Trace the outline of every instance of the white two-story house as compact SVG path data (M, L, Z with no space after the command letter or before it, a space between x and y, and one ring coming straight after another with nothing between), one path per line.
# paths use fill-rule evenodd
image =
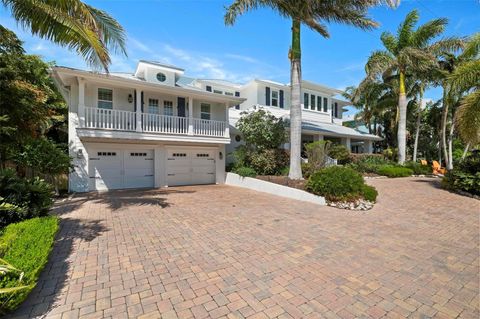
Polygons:
M229 122L229 108L245 101L236 94L219 94L203 89L191 78L184 76L184 70L177 67L149 61L140 61L134 73L116 73L104 74L63 67L53 67L52 76L69 106L69 152L73 160L73 169L69 177L69 190L76 192L99 190L198 184L223 183L225 178L225 169L226 145L230 143Z
M302 144L320 140L329 140L336 143L345 145L352 153L373 153L373 142L381 140L378 136L365 133L342 125L342 115L345 107L352 104L339 97L342 91L304 80L301 85L302 91ZM243 85L233 84L228 88L228 82L220 81L216 86L214 80L202 80L212 86L208 89L215 91L229 90L236 93L245 100L230 110L230 131L232 142L227 147L227 154L231 152L242 143L242 138L235 126L243 111L253 111L261 108L268 111L277 117L289 120L290 114L290 85L267 80L255 79ZM284 148L290 148L287 143Z

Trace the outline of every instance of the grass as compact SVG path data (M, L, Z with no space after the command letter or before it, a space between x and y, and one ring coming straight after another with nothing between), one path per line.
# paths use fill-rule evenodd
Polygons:
M25 274L24 275L21 284L29 287L13 293L4 294L0 294L0 314L13 310L25 299L36 284L40 273L48 261L48 257L53 245L55 235L58 229L58 218L51 216L47 217L35 218L9 225L2 230L0 238L0 257ZM14 287L19 285L18 276L11 276L7 274L0 279L0 288L5 288Z

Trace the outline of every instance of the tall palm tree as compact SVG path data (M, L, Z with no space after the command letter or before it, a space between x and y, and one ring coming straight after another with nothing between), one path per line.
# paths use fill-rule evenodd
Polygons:
M406 126L407 102L405 82L406 76L418 72L426 72L437 66L436 56L440 51L454 50L461 46L460 41L454 38L445 39L434 42L432 41L443 32L448 21L443 18L432 20L420 26L415 31L414 28L418 21L419 15L417 11L413 9L406 17L403 23L400 24L396 36L386 31L381 36L381 40L386 50L374 51L370 57L366 65L367 77L366 81L370 81L385 75L394 75L398 77L399 92L398 102L399 120L397 137L398 141L398 163L403 164L406 157Z
M26 29L30 30L33 34L75 51L81 55L90 66L97 68L103 68L107 71L111 62L110 51L126 55L125 46L125 32L121 25L112 17L104 11L97 9L78 0L0 0L3 5L10 10L14 18Z
M325 23L338 22L347 24L364 29L369 29L377 26L376 22L367 17L367 9L382 2L381 0L338 0L334 1L308 0L235 0L226 10L225 18L226 25L233 25L236 21L237 17L249 11L259 8L271 8L280 15L292 20L292 39L288 57L291 62L291 96L290 119L290 163L289 178L294 179L302 179L301 164L301 47L300 43L301 25L305 25L326 38L329 34ZM389 0L390 5L394 5L395 1Z

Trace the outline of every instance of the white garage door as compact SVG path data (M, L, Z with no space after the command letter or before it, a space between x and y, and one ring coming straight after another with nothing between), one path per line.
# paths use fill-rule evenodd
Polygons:
M154 186L154 171L153 150L129 150L107 149L95 149L90 151L90 178L92 179L91 186L94 190L105 190L131 188L142 188Z
M210 149L167 149L167 183L169 186L184 185L207 184L211 184L215 183L215 172L216 168L215 161L215 151Z

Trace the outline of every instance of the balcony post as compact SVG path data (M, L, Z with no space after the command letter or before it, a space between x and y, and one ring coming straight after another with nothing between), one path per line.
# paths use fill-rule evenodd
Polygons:
M188 135L194 135L194 129L193 124L194 126L193 119L193 99L192 97L188 97Z
M137 89L136 90L136 132L142 132L142 104L141 91Z
M229 104L227 101L225 104L225 130L224 137L229 138L230 138L229 127Z
M85 125L85 79L79 77L77 78L79 87L78 88L78 114L80 127L84 127Z

